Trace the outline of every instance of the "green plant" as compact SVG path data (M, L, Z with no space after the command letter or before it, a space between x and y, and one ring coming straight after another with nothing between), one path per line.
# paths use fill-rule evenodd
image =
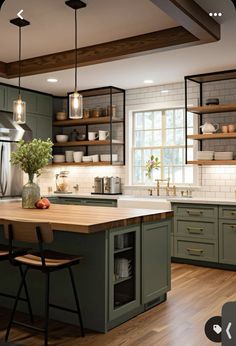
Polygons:
M146 176L149 178L151 178L151 174L153 169L159 169L160 163L160 162L157 156L151 155L150 159L146 162L145 166L146 168Z
M31 142L27 143L22 140L17 144L17 148L15 152L12 152L11 157L11 161L13 165L18 165L26 174L27 172L31 178L35 173L38 177L41 173L40 170L47 165L49 161L52 157L52 148L53 144L49 138L46 142L40 139L33 139Z

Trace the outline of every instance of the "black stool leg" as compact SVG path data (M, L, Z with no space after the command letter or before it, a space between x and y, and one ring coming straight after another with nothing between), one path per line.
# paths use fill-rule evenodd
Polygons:
M29 313L31 322L33 323L34 321L32 311L32 309L29 296L27 285L25 279L24 281L24 288L27 301ZM19 267L21 278L23 278L23 271L21 265Z
M15 313L17 306L20 295L25 281L26 276L28 269L28 267L26 267L25 272L24 270L23 276L21 280L21 281L17 294L14 304L10 319L7 329L5 337L5 341L7 341L9 336L10 331L15 314Z
M81 332L81 336L83 337L85 336L83 324L81 312L80 307L79 301L76 288L75 282L73 274L71 267L68 268L70 274L71 282L72 283L73 291L75 299L77 309L78 313L79 320L80 324Z
M46 288L45 295L45 329L44 327L45 333L44 342L44 346L47 346L48 344L48 331L49 313L49 301L50 283L50 273L48 272L45 273L46 278L45 283L45 290Z

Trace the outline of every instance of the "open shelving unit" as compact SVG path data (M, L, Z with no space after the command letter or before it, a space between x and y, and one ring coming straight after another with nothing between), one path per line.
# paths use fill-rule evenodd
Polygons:
M202 150L202 144L204 140L225 139L236 139L236 132L230 133L222 133L218 132L211 134L200 134L200 133L189 135L187 134L188 114L190 112L198 115L199 125L203 125L203 116L206 114L210 114L229 113L236 112L236 102L226 104L212 105L203 105L203 84L208 83L236 79L236 70L225 70L227 71L222 71L211 73L187 76L185 78L185 156L186 164L209 165L236 165L236 160L188 160L188 139L196 140L199 141L198 149ZM190 81L198 84L199 88L199 106L192 107L188 107L188 82ZM213 96L218 98L218 95ZM227 114L223 116L227 117ZM236 123L236 117L235 119L235 125Z
M78 91L83 95L84 105L84 109L102 108L109 110L104 116L93 117L78 119L68 119L59 121L57 120L53 121L53 127L54 137L58 134L68 134L74 129L85 135L85 140L70 140L67 142L59 143L55 141L53 147L53 154L63 154L67 150L75 150L76 147L78 151L83 151L85 155L105 154L109 155L110 159L108 162L85 162L77 163L73 162L69 163L52 163L52 165L77 166L103 166L114 165L119 166L125 164L125 90L112 86ZM106 140L100 140L88 141L88 132L93 131L97 132L100 128L99 125L101 125L101 130L109 131L109 138ZM114 161L113 154L118 154L118 161ZM113 114L113 107L116 106L116 115Z

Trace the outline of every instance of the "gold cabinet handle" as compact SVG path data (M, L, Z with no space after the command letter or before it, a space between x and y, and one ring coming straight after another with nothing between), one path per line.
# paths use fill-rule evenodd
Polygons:
M190 215L196 216L200 216L203 212L201 211L187 210L187 213Z
M231 228L236 228L236 225L231 225Z
M202 234L202 233L204 229L203 228L199 228L195 227L197 228L192 227L188 227L187 229L190 234Z
M204 250L202 249L191 248L187 248L187 250L189 254L189 255L196 256L202 256L204 252Z
M234 215L236 215L236 212L231 212L232 217Z

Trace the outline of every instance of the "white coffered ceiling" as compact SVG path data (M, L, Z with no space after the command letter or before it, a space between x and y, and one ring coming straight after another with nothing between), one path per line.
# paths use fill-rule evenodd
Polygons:
M167 51L85 67L79 69L79 81L80 89L84 89L109 85L115 85L126 89L144 86L143 81L147 79L153 79L155 84L164 84L183 80L183 76L188 74L235 68L236 47L235 43L236 21L236 12L230 0L196 0L207 11L222 12L223 16L219 20L222 24L222 37L221 41L204 45ZM7 62L17 60L17 36L16 29L9 24L9 19L13 18L20 9L24 9L25 18L31 21L31 26L25 29L23 35L23 52L24 58L31 57L73 48L73 13L64 4L64 0L40 0L40 6L37 0L7 0L0 13L0 60ZM88 7L80 11L79 36L80 47L158 30L178 25L148 0L88 0ZM22 85L25 87L47 92L57 95L65 95L68 90L73 90L73 70L66 70L48 74L44 74L22 78ZM54 77L58 79L58 83L50 84L46 81L48 77ZM17 84L17 79L7 80L2 78L0 81L11 84Z

